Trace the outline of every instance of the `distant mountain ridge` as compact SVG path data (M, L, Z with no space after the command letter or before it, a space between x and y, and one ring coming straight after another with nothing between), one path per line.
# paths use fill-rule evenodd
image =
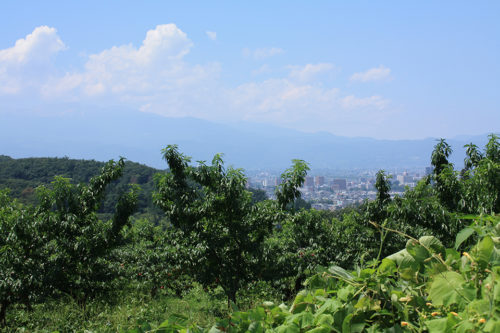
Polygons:
M381 168L405 168L424 167L429 165L431 152L437 140L432 138L417 140L380 140L362 137L353 138L336 136L327 132L307 133L271 125L243 122L232 124L222 124L194 118L168 118L153 114L109 108L91 111L75 111L61 115L43 116L32 113L28 116L24 113L0 113L0 154L16 157L50 156L92 159L104 161L121 156L162 170L167 166L161 158L161 149L170 144L177 144L182 152L196 160L210 160L215 153L223 153L226 163L247 169L273 169L282 170L290 165L291 159L297 158L305 160L314 168L320 169ZM459 168L463 162L464 152L463 145L472 141L482 148L487 141L487 134L483 136L462 136L447 140L454 150L452 160Z

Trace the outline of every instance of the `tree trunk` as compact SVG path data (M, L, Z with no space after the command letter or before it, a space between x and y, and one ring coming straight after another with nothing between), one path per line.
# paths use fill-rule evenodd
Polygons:
M231 309L231 303L232 301L235 305L236 303L236 290L234 289L235 290L230 290L227 292L228 302L228 309Z
M6 325L6 310L9 304L8 302L4 301L1 303L0 310L0 327L5 327Z

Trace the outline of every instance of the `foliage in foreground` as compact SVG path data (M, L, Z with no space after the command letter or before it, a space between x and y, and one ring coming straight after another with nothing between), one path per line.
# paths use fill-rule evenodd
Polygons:
M305 289L298 293L290 307L267 302L248 311L239 311L235 308L230 317L219 321L211 328L202 328L191 322L184 315L173 315L152 331L159 332L292 332L403 332L471 332L475 331L496 332L500 331L500 216L480 216L472 224L457 235L455 248L445 249L440 241L432 236L424 236L419 239L409 238L405 249L385 258L379 263L349 272L337 266L333 266L328 269L320 269L318 273L307 280ZM461 254L457 250L474 233L479 241L467 251ZM147 323L133 331L140 332L152 330Z
M225 168L218 154L211 165L190 166L190 160L171 145L163 151L171 169L156 176L156 204L164 211L166 219L156 220L144 219L129 223L129 217L137 200L137 192L133 190L118 200L113 220L103 221L97 213L106 196L105 188L120 176L124 161L110 162L100 175L92 179L89 184L72 185L67 179L57 178L52 187L38 190L38 206L25 206L10 199L6 192L0 191L0 324L20 311L32 312L52 304L57 308L68 297L81 307L84 317L97 308L86 305L102 302L120 311L121 304L112 300L128 289L127 295L148 295L155 303L164 293L183 295L198 281L205 290L223 288L227 298L242 307L255 301L256 297L236 295L254 285L265 284L281 294L273 299L289 299L301 289L305 280L321 265L327 267L333 264L350 270L359 265L367 268L350 273L337 269L345 277L335 286L327 281L322 285L308 284L309 288L323 289L325 300L351 285L355 288L354 295L341 304L352 304L351 318L363 318L367 327L378 327L396 329L399 320L423 329L427 324L415 319L409 309L393 310L395 299L382 301L393 294L366 294L381 283L380 289L404 290L418 289L420 297L431 299L430 289L437 265L428 266L438 258L417 259L412 251L420 255L416 248L428 241L434 244L435 238L420 238L425 235L433 235L444 243L427 251L433 256L440 252L447 271L463 272L448 260L457 254L443 252L442 247L452 247L457 233L463 226L462 214L491 214L500 210L500 144L493 134L483 153L470 144L464 168L459 174L447 160L451 150L443 140L438 143L432 157L434 174L400 197L390 198L388 178L382 170L377 175L377 199L336 218L328 212L294 209L307 169L307 163L296 160L293 167L284 173L276 194L278 200L253 201L245 186L245 178L240 169ZM370 259L388 257L402 247L406 250L390 257L399 272L362 265ZM366 299L380 300L380 311L371 307L362 317L357 307L361 295ZM470 236L463 245L469 246L485 235L467 228L461 236ZM181 321L187 324L193 320L177 316L168 323ZM221 322L227 330L240 324ZM333 272L323 271L323 278L334 278ZM272 328L287 322L272 321ZM313 303L320 307L324 305L313 297ZM41 324L38 329L58 326ZM315 307L305 311L315 315ZM407 244L408 236L413 237L413 243ZM363 281L376 278L370 285ZM158 320L152 320L151 325L158 325ZM73 323L65 328L79 326Z
M123 240L121 232L134 211L137 200L137 189L133 188L118 199L113 218L107 221L98 220L97 213L100 202L104 199L106 186L121 176L124 162L121 158L118 162L110 161L101 169L101 174L92 178L88 184L72 185L67 178L56 177L52 189L42 187L38 188L40 204L36 207L24 207L17 202L10 199L6 191L0 191L0 278L0 323L4 324L7 308L17 303L24 303L29 310L34 303L42 301L50 296L61 294L69 295L83 307L89 299L113 289L117 274L115 268L110 264L113 250L120 246Z

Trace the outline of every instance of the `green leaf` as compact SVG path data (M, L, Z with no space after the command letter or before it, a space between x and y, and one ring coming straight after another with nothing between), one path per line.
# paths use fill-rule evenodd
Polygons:
M354 292L354 287L353 287L350 285L347 286L338 290L337 295L340 300L344 301L348 301L350 297Z
M480 315L487 313L490 309L490 305L489 300L485 298L486 299L476 299L469 304L468 304L467 308L470 312L479 314Z
M180 314L173 314L169 316L167 321L171 323L171 325L187 326L189 318L185 316Z
M458 333L464 333L473 332L475 325L469 321L468 320L464 320L460 322L459 322L457 326L455 328L455 332Z
M283 325L277 328L277 333L300 333L300 329L299 326L294 323L291 323L287 325ZM213 332L208 332L211 333ZM213 333L215 333L214 331Z
M321 276L320 274L316 274L311 277L307 279L305 285L311 289L315 289L324 288L326 285L325 281Z
M344 269L342 267L336 266L332 266L327 270L332 274L349 281L353 280L353 276Z
M307 331L305 332L310 333L330 333L332 331L330 327L326 326L321 326Z
M457 249L458 251L459 246L465 241L473 234L474 234L475 230L471 228L466 228L462 230L457 234L455 242L455 249Z
M430 285L429 296L435 306L448 306L452 304L460 304L464 305L470 302L474 297L474 291L468 288L464 288L465 280L459 273L452 271L448 271L437 274Z
M385 258L392 260L398 265L400 265L403 260L404 257L408 255L408 253L406 249L403 249Z
M332 315L328 314L319 314L321 315L317 316L316 317L315 323L318 325L333 325L334 319Z
M412 256L417 263L422 263L425 259L429 258L430 254L425 247L424 247L414 240L408 240L406 247L407 252Z
M491 319L485 324L484 331L487 332L496 332L494 333L500 332L500 321L492 319Z
M314 316L308 311L306 311L300 314L300 326L302 329L307 328L313 326L314 322Z
M475 258L480 262L484 264L488 264L492 255L494 247L494 244L492 239L490 236L486 236L481 240L477 246L475 253Z
M448 318L439 318L441 319L436 319L424 322L427 327L429 331L429 333L443 333L448 332L451 330L448 326Z
M391 274L397 269L396 264L393 260L386 258L384 258L378 268L378 273L380 274L389 275Z
M419 238L419 241L421 245L428 249L433 253L444 255L445 255L445 248L440 240L433 236L424 236Z
M316 315L320 315L324 313L332 314L336 312L341 306L342 308L342 304L339 300L332 298L330 299L329 299L317 310Z
M362 319L362 318L356 316L352 313L348 315L347 315L344 320L342 324L342 332L347 333L353 333L362 332L364 327L366 325Z

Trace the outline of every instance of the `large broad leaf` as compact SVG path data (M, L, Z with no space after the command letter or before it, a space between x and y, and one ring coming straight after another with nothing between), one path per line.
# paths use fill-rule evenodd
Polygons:
M428 321L425 322L429 332L432 333L443 333L449 331L447 318L439 318L441 319L436 319Z
M299 313L300 320L299 322L301 329L304 329L312 327L314 324L314 317L311 312L307 311L300 314Z
M399 273L401 277L402 278L406 280L412 280L414 277L416 272L418 272L419 268L419 263L415 260L416 259L412 256L405 250L405 254L402 259L398 269Z
M415 240L408 240L406 247L407 252L412 256L417 263L422 263L425 259L429 258L430 254L424 246L420 245L420 243Z
M429 289L429 298L435 306L448 306L452 304L458 304L465 305L474 299L475 290L465 286L465 280L459 273L452 271L446 271L438 274L434 277Z
M475 247L474 256L477 260L479 262L484 265L487 265L490 261L494 248L494 243L491 237L490 236L486 236L478 243L476 249Z
M450 314L445 318L435 319L426 321L425 324L427 326L429 333L450 333L455 332L455 327L459 321L457 318Z
M485 324L484 331L487 332L493 332L495 333L500 332L500 322L499 320L491 319Z
M473 234L474 234L475 230L471 228L466 228L462 230L457 234L455 244L455 249L458 249L461 244L465 241Z
M419 239L420 244L428 249L433 253L440 254L444 256L446 252L444 247L440 240L433 236L424 236L420 238Z
M398 265L399 269L411 268L415 270L419 269L418 268L418 264L415 259L407 250L408 249L404 249L387 257L387 259L389 259L393 261Z
M293 303L292 307L290 311L292 313L299 313L307 309L310 304L312 303L313 299L312 295L308 294L306 290L301 290L297 295Z
M403 260L405 256L409 255L405 248L387 257L386 258L393 261L399 266Z
M441 242L437 238L433 236L422 236L418 241L414 240L410 240L407 242L406 249L411 256L419 263L423 263L427 259L433 255L431 254L441 254L443 257L445 254L445 249Z
M475 328L475 325L471 322L467 320L463 320L454 327L455 332L458 333L466 333L473 332Z
M353 277L351 274L341 267L337 266L332 266L330 267L329 267L328 271L334 275L335 275L346 280L352 281Z

